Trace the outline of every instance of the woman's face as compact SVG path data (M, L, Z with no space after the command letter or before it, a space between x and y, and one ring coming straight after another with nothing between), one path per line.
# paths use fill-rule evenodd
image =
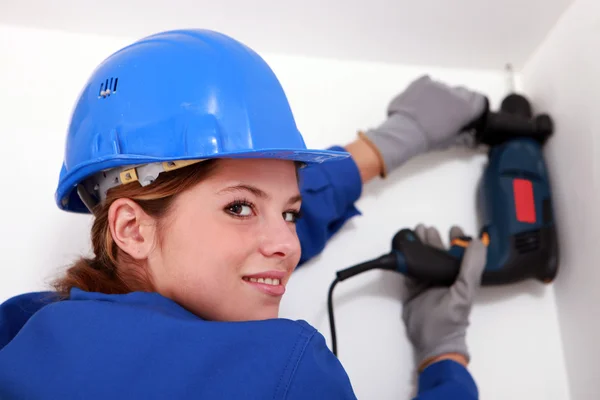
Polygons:
M160 246L156 246L148 260L153 282L158 292L174 300L189 310L206 319L226 321L257 320L278 317L279 306L287 283L300 258L300 246L295 224L301 202L294 163L290 161L257 159L223 159L208 178L177 197L161 231Z

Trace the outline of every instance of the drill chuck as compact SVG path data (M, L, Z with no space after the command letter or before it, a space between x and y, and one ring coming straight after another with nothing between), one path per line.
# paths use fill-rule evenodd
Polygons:
M540 114L534 117L530 103L526 98L518 94L513 93L507 96L502 102L500 110L497 112L486 111L482 117L481 123L477 124L478 128L476 131L476 142L493 146L500 145L510 140L521 138L530 138L543 145L552 134L554 130L553 122L548 114Z

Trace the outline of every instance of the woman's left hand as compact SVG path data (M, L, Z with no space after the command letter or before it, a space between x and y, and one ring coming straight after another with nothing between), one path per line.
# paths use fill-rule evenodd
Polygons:
M469 362L470 358L466 342L466 331L469 325L469 318L473 302L481 283L481 277L486 264L487 248L479 239L473 238L466 249L463 258L459 274L454 284L449 287L431 287L426 283L409 278L404 278L407 291L403 306L403 318L409 338L414 346L420 371L433 362L443 359L452 359L465 365ZM444 248L438 231L434 227L426 228L423 224L416 227L416 233L423 243L442 249ZM457 237L464 236L462 229L455 227L450 232L451 240Z
M389 103L387 111L388 118L379 126L359 135L371 144L374 149L380 153L384 168L383 175L394 170L414 156L432 150L437 150L445 148L455 143L461 143L458 136L465 128L481 118L487 110L488 106L487 97L480 93L473 91L461 86L453 87L442 82L436 81L425 75L415 80Z

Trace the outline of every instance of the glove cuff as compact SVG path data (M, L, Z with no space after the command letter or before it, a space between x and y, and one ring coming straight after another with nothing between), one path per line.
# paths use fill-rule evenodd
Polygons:
M419 368L433 359L442 355L447 354L455 353L463 355L469 363L470 359L470 354L467 347L465 335L459 335L448 340L444 340L441 344L433 348L418 352L417 357Z
M406 115L400 113L396 113L388 118L379 126L375 129L371 129L363 133L362 137L368 140L373 147L377 149L379 155L382 157L386 175L400 166L412 158L429 150L430 146L424 133L415 120Z

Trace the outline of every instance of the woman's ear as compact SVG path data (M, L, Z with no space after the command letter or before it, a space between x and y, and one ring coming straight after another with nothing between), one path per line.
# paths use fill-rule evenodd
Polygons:
M149 216L136 202L126 198L119 198L112 203L109 209L108 216L108 220L110 231L114 241L120 249L136 260L143 260L148 258L154 246L156 235L156 222L153 217Z

